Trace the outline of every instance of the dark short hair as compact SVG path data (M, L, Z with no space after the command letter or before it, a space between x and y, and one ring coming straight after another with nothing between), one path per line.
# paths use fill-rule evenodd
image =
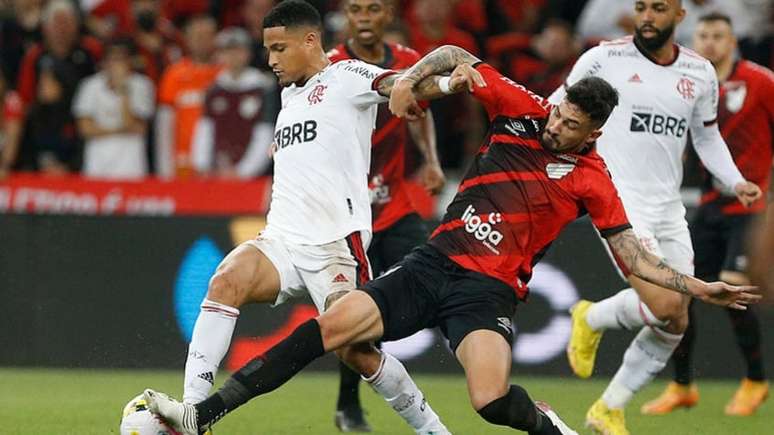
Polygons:
M586 77L566 89L566 99L571 103L577 106L595 122L600 126L606 122L613 110L618 104L619 98L618 91L602 78L596 77Z
M273 7L263 20L263 28L280 27L295 27L308 26L322 31L322 20L319 12L315 7L303 0L286 0Z
M136 53L136 47L134 41L128 37L124 36L118 36L107 41L104 47L104 51L105 55L114 50L121 50L125 51L127 55L132 56Z
M703 15L699 18L699 22L709 22L722 21L726 23L730 26L732 26L732 21L729 15L720 12L714 11L716 12L711 12Z

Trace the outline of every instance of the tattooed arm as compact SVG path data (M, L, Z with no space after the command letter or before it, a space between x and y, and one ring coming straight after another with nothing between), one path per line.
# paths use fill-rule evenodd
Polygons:
M616 256L632 274L650 283L700 299L705 302L743 310L748 304L757 302L761 297L756 294L757 288L746 286L732 286L722 282L707 283L696 278L680 273L666 264L664 260L645 250L632 230L628 229L606 238Z

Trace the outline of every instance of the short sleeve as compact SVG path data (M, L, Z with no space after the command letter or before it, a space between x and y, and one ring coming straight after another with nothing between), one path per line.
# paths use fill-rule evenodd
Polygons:
M338 68L338 74L345 86L347 97L354 104L360 108L365 108L372 105L387 102L388 98L381 95L376 91L379 81L388 76L396 73L395 71L384 69L378 66L370 64L357 60L345 60L333 65Z
M559 105L564 98L566 93L566 87L570 86L587 77L597 75L602 68L599 58L603 49L599 45L585 52L576 62L568 76L564 84L555 90L548 100L553 105Z
M94 83L93 76L83 81L79 86L74 97L72 109L73 115L77 118L93 118L95 115L96 108L93 102L95 101L94 94Z
M506 77L490 65L483 63L478 63L475 67L486 83L486 87L474 87L473 96L483 105L491 119L498 115L505 114L509 116L514 116L520 113L526 114L532 112L537 113L543 111L546 104L543 98L531 92L523 86ZM538 104L541 108L537 109Z
M604 165L600 163L600 167L588 171L583 177L584 189L582 196L582 202L594 225L603 237L608 237L631 227L627 217L621 200L611 178Z
M701 88L701 94L697 96L697 99L692 117L692 127L702 127L714 124L717 120L717 116L719 93L719 87L714 68L708 61L708 69L710 73L707 78L707 83Z
M131 95L131 109L135 116L144 119L150 119L153 115L155 107L155 98L153 84L147 77L138 74L135 78L135 84L134 91Z

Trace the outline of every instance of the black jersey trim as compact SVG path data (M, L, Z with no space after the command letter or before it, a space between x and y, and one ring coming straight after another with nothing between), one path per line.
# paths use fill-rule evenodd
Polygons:
M604 238L608 238L624 231L632 228L631 224L629 223L621 225L605 229L599 229L600 235Z

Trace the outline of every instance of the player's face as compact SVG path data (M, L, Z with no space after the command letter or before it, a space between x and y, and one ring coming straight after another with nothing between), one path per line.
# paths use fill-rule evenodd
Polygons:
M381 42L384 34L384 29L392 20L392 10L385 4L384 0L349 0L346 5L346 15L348 20L350 35L360 44L364 46L373 46Z
M277 27L265 28L263 42L268 51L268 63L277 77L280 85L286 86L304 79L309 66L315 40L319 40L319 36L313 31L308 28L302 27L289 29L284 27Z
M541 138L541 143L543 147L553 152L574 152L579 151L596 140L600 136L601 132L587 114L578 107L565 99L551 111L545 128Z
M635 27L635 39L648 50L656 50L664 46L671 38L674 32L675 27L682 21L686 12L682 9L678 0L637 0L635 3L634 15Z
M720 20L714 21L706 21L698 23L694 35L693 42L695 50L714 64L718 64L732 56L736 47L736 40L731 27L727 22Z

